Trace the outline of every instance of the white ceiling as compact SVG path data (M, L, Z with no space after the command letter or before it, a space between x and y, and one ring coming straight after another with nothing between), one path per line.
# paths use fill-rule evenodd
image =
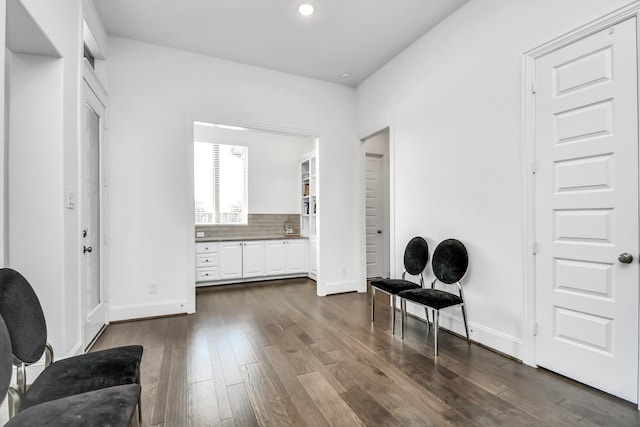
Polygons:
M303 17L296 12L301 0L93 0L108 34L190 51L289 73L356 86L420 37L469 0L308 0L317 10L311 17ZM342 72L351 73L349 78L339 77Z

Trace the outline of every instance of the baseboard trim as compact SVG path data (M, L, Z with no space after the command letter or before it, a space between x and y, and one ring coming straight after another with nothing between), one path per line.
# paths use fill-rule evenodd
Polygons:
M354 292L358 291L357 287L353 281L347 281L343 282L338 282L330 283L325 286L325 290L324 295L337 294L339 293Z
M471 340L481 345L522 362L523 355L523 341L515 337L473 322L469 322L469 336ZM440 311L439 325L441 329L445 329L455 334L466 337L463 320L461 316L457 316L450 312ZM424 311L423 307L407 303L407 312L415 317L425 320Z
M184 314L187 312L186 305L186 301L182 300L174 301L146 304L140 304L110 307L110 321L119 321L170 315L180 314Z

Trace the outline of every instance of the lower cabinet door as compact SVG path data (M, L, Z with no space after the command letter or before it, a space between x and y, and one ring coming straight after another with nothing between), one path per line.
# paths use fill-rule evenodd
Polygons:
M246 278L264 276L265 272L264 262L265 258L265 241L249 241L247 242L243 242L242 251L242 276Z
M285 247L286 247L286 274L303 273L307 273L307 265L306 261L307 257L306 248L306 240L300 239L287 240Z
M242 278L243 268L243 242L239 242L220 242L218 255L219 259L218 271L220 280L225 280L238 278Z
M285 274L286 241L282 240L271 240L266 242L265 257L265 274L272 276Z

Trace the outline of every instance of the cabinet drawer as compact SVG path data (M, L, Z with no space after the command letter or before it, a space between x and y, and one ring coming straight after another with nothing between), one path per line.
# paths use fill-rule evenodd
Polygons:
M217 267L210 267L206 268L196 268L196 282L200 282L207 281L217 280L219 276Z
M213 253L213 252L217 253L218 251L218 243L216 242L197 242L196 245L196 253Z
M196 266L199 267L218 266L218 254L216 253L208 253L204 254L197 254L196 257Z

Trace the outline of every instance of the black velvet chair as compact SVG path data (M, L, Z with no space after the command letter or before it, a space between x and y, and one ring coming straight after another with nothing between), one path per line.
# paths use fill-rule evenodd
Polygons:
M434 251L432 259L432 269L435 276L431 284L431 288L419 289L413 289L400 292L402 317L402 337L404 337L404 325L406 310L406 300L425 307L425 312L431 308L434 313L434 339L435 355L438 356L439 310L459 305L462 311L467 341L469 342L469 335L463 290L460 281L464 276L467 270L469 261L466 247L457 239L447 239L439 244ZM447 285L456 284L458 289L458 295L440 289L436 289L435 285L437 281ZM429 318L427 313L427 325L429 322Z
M141 390L139 384L128 384L80 394L59 399L33 406L19 413L8 422L4 427L25 427L40 426L73 427L88 426L97 427L123 427L131 425L138 426L138 418L135 413ZM12 353L11 340L4 321L0 316L0 396L2 401L9 390L12 376Z
M53 349L47 342L47 330L43 311L37 296L30 284L19 272L9 268L1 268L0 273L0 315L4 320L10 337L14 364L17 368L17 393L9 393L9 411L11 416L34 406L65 397L125 384L140 384L140 367L143 349L140 345L125 346L80 355L53 362ZM45 368L27 389L26 367L40 360L45 353ZM138 401L138 413L141 418L140 400Z
M426 267L429 259L429 252L428 245L424 238L418 236L411 239L407 245L404 252L404 265L405 269L400 279L380 279L371 281L371 320L374 321L375 305L375 295L377 290L381 291L391 296L392 302L392 334L395 334L395 327L396 297L400 292L412 289L419 289L424 286L424 282L422 273ZM419 276L420 285L405 279L407 273L414 276Z

